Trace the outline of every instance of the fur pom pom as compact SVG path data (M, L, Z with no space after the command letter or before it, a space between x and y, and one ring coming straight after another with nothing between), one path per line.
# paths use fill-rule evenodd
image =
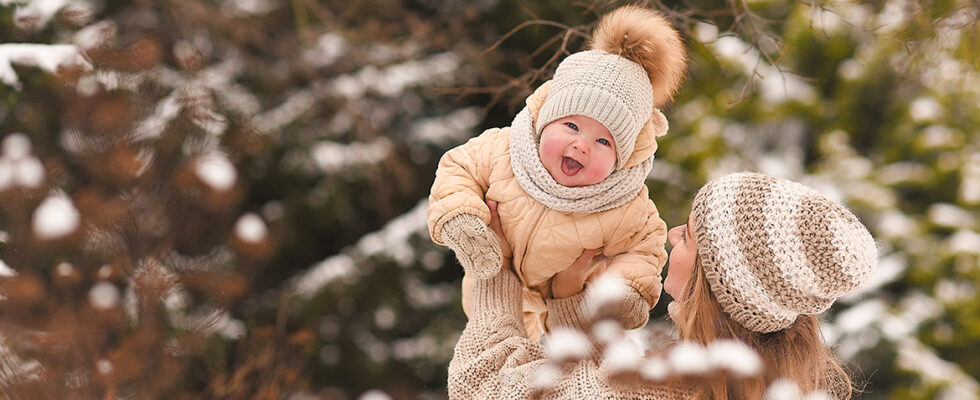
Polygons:
M654 90L654 107L658 107L671 100L683 79L687 61L685 47L678 33L660 13L653 10L631 5L619 8L602 17L592 36L590 48L621 56L635 62L642 66L649 76Z

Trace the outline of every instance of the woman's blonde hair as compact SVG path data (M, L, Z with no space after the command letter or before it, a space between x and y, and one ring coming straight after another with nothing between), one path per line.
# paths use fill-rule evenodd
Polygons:
M698 256L695 261L695 267L684 289L687 297L678 304L679 308L673 317L678 328L680 340L691 341L705 345L717 339L732 339L741 341L756 351L762 360L764 366L761 374L752 378L715 381L703 386L703 397L717 400L734 399L762 399L769 384L777 379L784 378L794 381L804 393L821 389L834 399L850 399L855 389L848 373L824 342L818 318L812 315L800 315L792 325L785 329L769 333L760 333L748 330L728 316L723 310L712 292Z

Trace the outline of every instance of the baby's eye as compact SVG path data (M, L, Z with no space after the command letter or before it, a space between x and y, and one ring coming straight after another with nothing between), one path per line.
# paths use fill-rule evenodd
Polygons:
M576 131L578 131L579 130L576 124L575 124L571 122L567 122L564 124L570 128Z
M601 138L596 141L599 142L601 144L608 146L610 145L610 143L607 139Z

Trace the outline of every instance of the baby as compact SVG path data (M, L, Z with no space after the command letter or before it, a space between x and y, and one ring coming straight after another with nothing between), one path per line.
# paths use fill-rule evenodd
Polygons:
M667 132L667 120L657 108L670 100L683 78L687 58L679 35L659 13L643 8L627 5L603 17L593 34L591 50L572 54L560 63L553 79L540 87L525 101L527 105L516 117L510 127L491 129L446 153L440 161L429 199L428 225L433 242L451 247L464 269L463 308L469 314L468 300L474 280L491 277L499 271L502 255L497 237L486 227L491 218L486 201L496 201L504 235L512 248L514 271L524 285L524 317L529 336L536 339L549 328L545 300L551 298L551 279L570 265L587 249L600 249L600 262L592 276L608 271L622 276L630 287L620 319L628 329L644 325L661 292L660 273L667 257L665 250L666 227L648 193L644 182L652 166L657 138Z

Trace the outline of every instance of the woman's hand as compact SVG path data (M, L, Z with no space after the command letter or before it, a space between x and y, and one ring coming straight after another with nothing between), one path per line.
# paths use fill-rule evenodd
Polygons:
M503 234L497 209L498 202L490 200L487 204L490 210L491 216L489 227L498 237L501 251L503 258L501 269L512 270L512 249Z
M557 273L552 280L552 297L557 298L569 297L583 291L585 279L592 274L592 273L599 264L603 257L599 255L599 259L594 259L599 252L599 249L585 249L579 257L566 269Z

